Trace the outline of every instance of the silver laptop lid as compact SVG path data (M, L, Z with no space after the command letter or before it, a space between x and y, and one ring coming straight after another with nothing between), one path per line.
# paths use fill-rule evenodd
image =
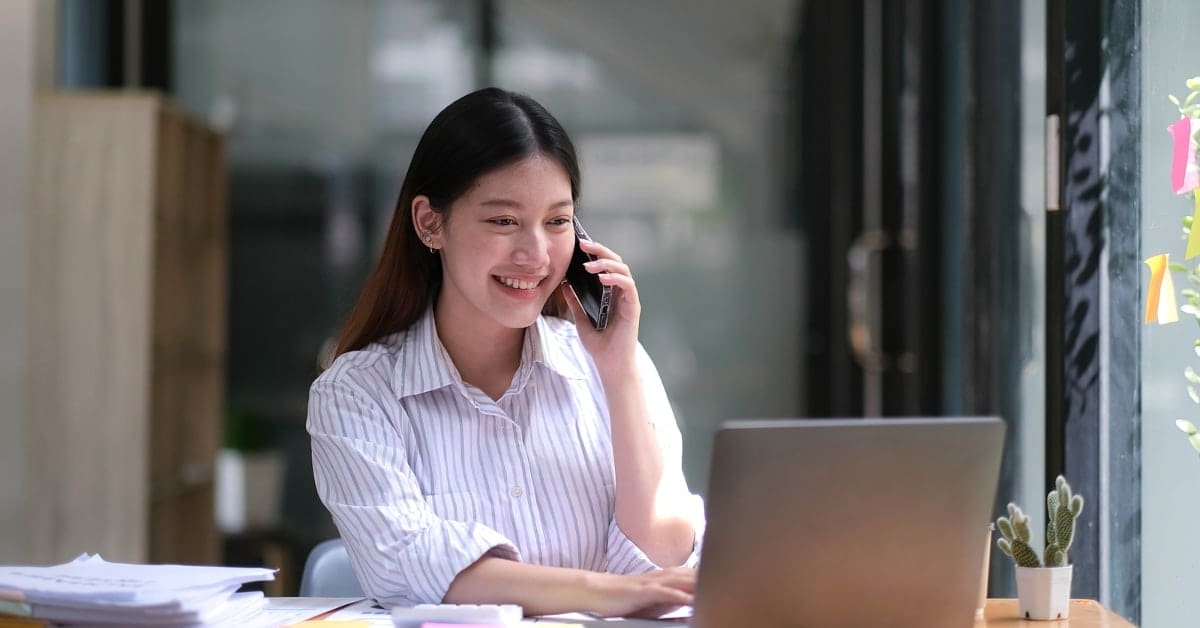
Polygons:
M777 627L908 626L959 628L972 625L978 596L986 537L996 491L1005 427L1001 419L990 418L766 420L726 422L715 437L707 504L707 524L692 627L713 628L746 625Z

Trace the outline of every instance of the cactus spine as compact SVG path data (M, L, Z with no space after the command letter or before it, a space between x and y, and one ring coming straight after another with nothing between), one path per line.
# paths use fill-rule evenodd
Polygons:
M1056 489L1049 494L1047 500L1049 506L1052 502L1055 507L1048 510L1048 522L1053 522L1056 554L1052 557L1050 553L1050 545L1047 546L1047 566L1066 566L1068 557L1067 552L1073 540L1077 519L1081 514L1083 506L1083 500L1081 496L1073 495L1071 488L1065 479L1060 475L1056 480Z
M998 518L996 524L1003 537L996 542L1002 552L1013 558L1018 566L1027 567L1041 567L1041 562L1036 553L1029 545L1030 538L1029 519L1015 503L1009 503L1008 508L1009 516Z
M1047 521L1044 563L1047 567L1065 566L1068 562L1068 550L1072 543L1077 520L1082 512L1083 498L1074 494L1064 477L1060 476L1056 479L1055 488L1047 494ZM1043 562L1029 545L1030 537L1029 518L1016 504L1010 503L1008 507L1008 517L999 517L995 523L1002 536L997 542L998 548L1022 567L1041 567Z

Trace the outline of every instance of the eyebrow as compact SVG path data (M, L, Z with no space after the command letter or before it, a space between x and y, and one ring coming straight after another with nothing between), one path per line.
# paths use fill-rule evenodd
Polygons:
M496 198L481 202L480 206L489 207L522 208L522 204L512 199L502 198ZM547 209L555 209L572 206L574 205L574 201L570 199L565 199L552 204Z

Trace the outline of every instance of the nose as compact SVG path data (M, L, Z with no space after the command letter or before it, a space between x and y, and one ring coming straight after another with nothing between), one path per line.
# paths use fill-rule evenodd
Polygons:
M524 267L537 268L545 267L549 262L549 243L548 234L541 228L523 229L517 236L512 257L514 263Z

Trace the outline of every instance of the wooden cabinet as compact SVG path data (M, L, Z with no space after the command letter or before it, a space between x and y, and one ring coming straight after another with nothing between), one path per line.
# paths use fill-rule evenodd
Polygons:
M222 137L152 92L74 92L42 94L36 102L34 209L31 215L31 263L29 337L28 509L32 559L41 563L68 560L87 550L111 560L218 564L219 540L213 516L213 471L224 406L227 258L226 172Z

